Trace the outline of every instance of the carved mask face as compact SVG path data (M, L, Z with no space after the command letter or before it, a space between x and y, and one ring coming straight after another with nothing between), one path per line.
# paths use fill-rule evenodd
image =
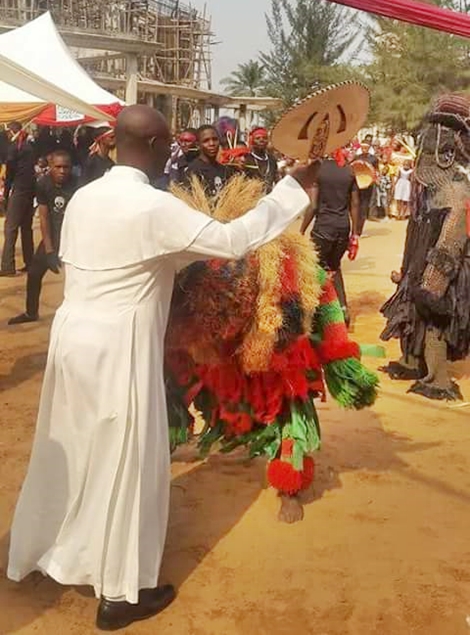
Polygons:
M418 181L425 185L438 185L452 178L455 170L455 162L457 153L456 138L456 131L439 124L433 124L426 127L423 131L420 141L415 173Z

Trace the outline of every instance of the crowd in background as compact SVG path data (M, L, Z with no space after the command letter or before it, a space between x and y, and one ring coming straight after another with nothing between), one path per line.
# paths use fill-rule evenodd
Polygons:
M20 235L24 266L20 271L29 272L34 261L33 220L35 210L41 211L41 205L45 208L41 226L43 242L45 231L50 232L53 225L59 230L66 209L62 190L66 185L63 174L67 173L67 182L73 179L75 189L101 176L113 166L114 162L110 155L115 145L113 128L107 124L98 123L72 130L67 129L39 128L28 130L19 122L11 122L1 136L0 149L0 160L2 164L2 201L5 214L4 231L4 241L1 259L0 277L17 276L16 255L16 242ZM50 194L44 195L44 179L50 181L46 189ZM56 162L63 164L59 169ZM56 252L51 245L50 250Z
M58 251L60 229L67 203L74 190L102 176L114 166L113 153L115 145L113 128L107 124L93 124L76 128L35 128L29 131L13 121L0 136L0 158L3 202L6 215L0 276L16 276L15 247L20 233L25 273L29 273L27 311L14 319L12 323L37 320L41 279L48 270L59 272ZM364 235L365 220L379 221L393 218L404 219L408 216L414 153L408 142L401 139L380 140L367 133L330 157L340 167L349 166L352 173L341 175L325 167L325 184L321 189L318 205L332 227L334 214L343 217L345 237L332 239L330 226L327 241L322 237L320 246L326 250L325 243L342 252L334 264L325 259L323 266L329 270L339 270L341 257L347 248L350 253L357 253L357 246L350 244L350 219L353 215L353 207L357 207L353 221L354 241ZM175 137L170 158L163 177L154 183L155 187L166 190L174 183L188 187L193 177L198 178L209 196L216 196L231 177L237 173L262 181L266 193L270 192L276 183L296 162L278 154L270 146L269 130L260 126L256 127L244 138L239 134L236 121L224 117L215 124L185 129ZM32 226L35 209L40 220L42 241L34 255ZM328 190L331 201L325 203L324 194ZM351 185L353 181L357 195L352 196ZM316 223L317 230L321 223L318 217Z
M372 184L361 197L367 207L366 218L373 221L407 218L414 156L411 139L406 141L399 138L374 139L373 135L367 133L360 142L357 138L346 148L342 150L346 163L353 164L358 160L369 162L374 172ZM267 186L269 190L277 179L283 176L294 162L270 149L268 132L262 135L266 138L253 149L253 132L266 130L260 127L253 130L247 137L245 141L230 130L221 130L216 126L201 126L207 130L212 129L217 136L217 159L222 164L229 164L250 176L265 177L269 182ZM82 126L77 129L61 128L35 127L27 134L34 158L36 175L40 177L46 173L48 168L47 158L56 150L66 151L71 157L73 174L85 181L92 180L96 175L84 176L90 160L90 150L102 129L94 127ZM175 137L171 159L167 167L165 177L159 185L166 188L170 181L183 182L190 163L196 158L200 164L201 149L196 128L188 128ZM5 180L9 146L8 131L0 131L0 199L3 203L3 185ZM105 166L108 170L113 164L110 158ZM101 173L101 165L97 170L97 175Z
M396 138L380 139L375 140L371 134L365 136L361 142L357 141L353 142L348 150L348 158L353 167L356 160L361 159L369 162L374 169L373 182L370 187L371 195L366 217L370 220L386 220L392 218L403 220L408 217L408 209L411 193L411 180L414 158L413 141Z

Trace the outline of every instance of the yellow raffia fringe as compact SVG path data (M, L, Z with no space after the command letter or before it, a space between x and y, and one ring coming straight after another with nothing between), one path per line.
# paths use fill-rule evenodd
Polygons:
M246 373L261 372L269 369L270 362L277 339L277 332L282 327L283 317L280 305L282 292L280 271L284 254L283 253L281 241L277 239L257 250L258 268L258 284L259 290L254 319L252 326L242 344L241 353L242 366Z
M231 179L221 191L214 201L215 206L213 213L214 218L222 222L228 222L244 215L256 206L263 194L263 183L256 179L249 179L242 175L237 175Z
M284 257L288 252L294 255L297 267L299 288L304 315L303 325L305 333L309 332L313 315L318 305L321 292L316 271L317 259L314 249L309 239L292 230L288 230L283 236L260 248L256 252L258 272L258 295L252 323L249 327L239 352L243 369L245 373L262 372L268 370L283 321L281 305L282 293L280 274ZM212 199L207 196L199 180L195 177L191 178L190 189L173 184L170 189L172 193L190 206L222 222L228 222L242 216L255 207L262 195L263 185L260 181L247 178L241 175L232 178L217 197ZM190 353L196 361L202 363L213 357L214 353L207 348L200 350L196 343Z
M192 176L190 182L190 189L177 184L172 183L170 187L170 192L189 206L212 217L212 207L210 198L208 197L200 180L196 176Z
M243 175L236 175L226 184L217 197L212 198L207 195L201 182L195 175L191 177L189 188L176 184L170 185L170 192L191 207L208 215L222 222L228 222L242 216L255 207L263 193L263 183L254 179L248 179Z

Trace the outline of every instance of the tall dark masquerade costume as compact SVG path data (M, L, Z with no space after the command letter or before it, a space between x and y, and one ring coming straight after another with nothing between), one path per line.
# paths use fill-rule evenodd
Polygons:
M409 390L433 399L461 399L459 387L452 381L448 362L464 359L470 351L470 255L469 222L470 188L469 176L470 162L470 99L457 93L440 97L433 106L422 134L412 190L411 215L408 227L400 279L396 293L382 308L387 324L381 339L400 338L402 357L399 362L391 362L385 369L392 378L417 379Z
M282 494L293 496L310 485L314 474L314 463L309 454L320 447L320 429L313 399L326 393L325 385L342 406L357 409L370 405L376 397L377 376L361 366L359 346L348 339L342 311L330 279L317 263L316 255L309 240L295 231L290 231L241 260L235 261L212 260L192 264L179 274L176 282L166 340L166 377L171 439L174 446L185 441L193 423L188 407L192 402L203 416L205 427L199 438L199 446L204 454L217 442L225 453L243 444L248 447L250 456L264 455L269 458L267 481ZM360 112L348 115L339 104L344 93L368 103L368 93L363 87L348 83L335 92L322 91L310 111L302 104L307 115L295 122L302 134L291 149L306 159L311 148L318 146L320 156L324 153L326 141L332 142L329 132L331 112L332 134L355 134L363 116ZM263 192L263 182L236 175L215 198L209 199L198 181L194 180L190 191L175 187L172 192L190 205L223 222L239 217L255 206ZM276 134L288 138L288 131L281 126ZM322 114L309 130L313 116Z

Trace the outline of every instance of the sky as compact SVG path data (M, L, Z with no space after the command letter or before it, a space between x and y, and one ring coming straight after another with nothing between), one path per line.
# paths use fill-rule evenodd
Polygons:
M213 48L213 61L212 76L214 89L220 89L220 80L228 75L237 68L238 64L245 62L257 56L259 52L268 49L270 44L265 21L265 13L270 10L271 0L191 0L189 4L201 10L206 4L208 13L212 15L212 28L216 41L220 43Z

